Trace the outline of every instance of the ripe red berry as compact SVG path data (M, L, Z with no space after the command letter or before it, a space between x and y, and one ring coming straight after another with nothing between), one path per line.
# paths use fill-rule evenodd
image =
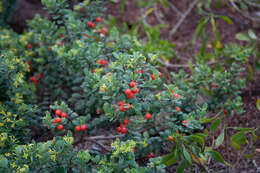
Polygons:
M135 88L132 92L135 94L139 92L139 89L137 88Z
M95 73L95 69L92 69L91 72L94 73Z
M62 112L61 115L62 118L66 118L67 114L64 112Z
M38 79L42 78L42 74L40 73L37 74Z
M80 130L81 132L81 127L79 126L75 126L75 131L79 132Z
M101 28L101 33L104 35L106 35L106 28L102 27L104 28Z
M172 90L171 93L174 93L174 90Z
M124 102L123 104L123 101L118 101L117 105L118 103L118 106L123 106Z
M211 86L212 88L217 87L216 84L212 83L211 82Z
M174 98L178 98L180 96L176 93L174 93L173 96Z
M81 131L87 130L85 129L87 128L85 124L84 124L80 126Z
M126 96L130 99L132 99L134 96L134 94L132 93Z
M131 89L127 89L126 88L125 93L127 96L131 94L132 94L132 93Z
M107 61L105 60L101 60L101 64L104 66L108 65L107 64Z
M228 114L227 113L227 110L225 108L223 111L224 115Z
M163 73L159 72L158 73L159 78L163 75L161 74Z
M52 124L53 124L57 123L55 118L53 121L52 119Z
M176 107L176 111L179 112L180 112L181 108L180 110L180 107Z
M169 141L173 141L173 137L171 136L169 136L168 139Z
M90 22L88 22L88 25L90 28L94 28L95 27L94 23Z
M123 121L123 123L127 125L128 124L130 120L127 118L126 117Z
M62 46L62 42L58 42L58 46Z
M125 108L123 106L119 106L119 110L120 112L124 112Z
M99 17L97 17L96 20L97 23L101 22L101 18Z
M55 113L57 116L61 116L61 114L62 114L60 110L56 110Z
M27 48L29 49L33 47L32 46L31 44L27 44Z
M63 34L59 34L59 36L57 37L62 38L63 36Z
M131 107L131 104L128 103L124 104L128 107L126 108L127 110L131 109L132 105Z
M56 129L57 127L57 130L61 131L63 129L63 125L59 124L60 125L57 125Z
M148 159L152 158L152 154L147 154L146 157Z
M57 117L56 116L55 121L56 123L60 123L61 122L61 118Z
M121 129L126 127L126 125L124 124L120 124L120 127Z
M146 113L145 115L145 119L149 120L151 118L151 114L150 113Z
M140 69L141 70L138 70L135 72L139 74L142 73L142 70Z
M136 149L134 148L132 149L133 153L136 153Z
M152 80L155 80L153 73L151 76Z
M121 133L126 134L127 132L127 130L124 126L121 130Z
M184 125L188 123L186 120L183 120L182 123Z
M83 37L87 37L87 34L86 33L82 34L85 36Z
M117 127L116 130L117 132L121 132L121 127Z
M130 87L133 88L137 85L136 84L134 81L131 81L129 84Z
M35 85L37 85L38 82L37 79L33 76L29 78L29 81Z

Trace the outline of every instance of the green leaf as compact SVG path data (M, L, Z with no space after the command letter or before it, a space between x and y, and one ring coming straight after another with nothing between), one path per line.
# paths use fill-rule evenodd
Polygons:
M189 153L185 147L184 145L183 147L183 155L187 162L191 165L192 164L192 160L191 157Z
M178 165L176 172L177 173L183 173L185 168L189 167L188 166L186 161L184 160L179 164L181 165Z
M260 111L260 100L259 98L256 102L256 106L259 111Z
M1 156L0 163L0 168L7 168L8 166L8 160L3 156Z
M236 39L237 39L241 41L250 41L250 39L247 35L242 33L238 33L237 35L236 33L236 37L235 35Z
M67 172L64 167L60 167L56 169L55 172L56 173L66 173Z
M249 64L248 67L248 78L250 82L253 82L253 70L251 66Z
M222 144L224 140L224 128L221 133L217 138L215 144L216 147L220 146Z
M214 160L220 162L224 164L226 164L226 163L223 158L217 151L211 150L206 152L208 153L206 154L209 154L212 158Z
M193 140L201 144L202 147L204 147L204 141L203 137L202 137L198 135L194 135L196 134L189 136L192 137Z
M228 17L227 16L219 15L218 17L225 21L227 24L232 24L233 23L231 19Z
M207 18L202 18L199 22L198 26L197 26L195 31L192 37L192 44L195 44L195 42L198 36L201 32L203 28L209 20L209 17L205 17Z
M171 153L162 157L162 163L167 166L170 166L177 162L179 159L179 153L180 153L178 145L175 145L173 148Z
M257 71L260 72L260 65L257 58L255 58L254 61L254 66Z
M213 122L210 126L210 131L212 132L218 129L219 125L221 121L220 117L219 119L218 117L217 119L213 121Z
M247 140L245 136L247 132L248 131L241 131L237 133L232 136L231 135L230 141L233 142L234 142L241 145L245 144Z
M230 144L235 150L239 151L240 149L240 145L236 143L231 141Z
M250 29L248 31L248 35L251 39L256 40L257 40L257 37L254 32Z

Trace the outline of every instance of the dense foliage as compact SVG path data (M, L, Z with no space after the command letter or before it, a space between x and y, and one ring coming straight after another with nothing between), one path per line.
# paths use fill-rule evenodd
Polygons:
M161 72L157 61L158 55L152 46L140 43L135 36L120 34L116 27L106 28L103 22L101 1L85 1L75 5L72 10L66 0L42 0L50 15L49 19L43 18L38 15L28 23L29 28L23 34L18 35L9 30L1 29L0 42L1 49L0 74L0 142L1 148L0 171L5 172L132 172L165 172L166 167L178 162L177 172L182 172L192 164L196 164L207 170L207 160L211 158L216 161L229 165L215 149L223 143L228 128L225 123L225 118L233 113L242 114L240 91L245 85L245 80L241 78L242 67L246 62L252 50L247 47L243 48L235 45L215 48L213 55L220 59L225 58L226 62L216 60L213 66L199 54L196 65L190 65L191 74L181 71L171 74L170 78ZM231 138L232 146L237 149L248 141L244 136L252 133L253 140L257 139L254 133L257 129L246 129L240 128L237 137ZM29 137L35 128L42 132L55 136L52 140L44 142L36 142ZM205 139L214 131L219 128L221 123L223 129L212 146L205 146ZM97 145L86 150L75 146L86 141ZM108 136L93 136L105 132L108 128L112 134ZM111 147L106 146L98 141L110 140ZM167 152L166 145L173 145L171 152L164 156ZM205 127L208 122L213 122L210 127L210 133ZM137 161L144 159L143 164Z

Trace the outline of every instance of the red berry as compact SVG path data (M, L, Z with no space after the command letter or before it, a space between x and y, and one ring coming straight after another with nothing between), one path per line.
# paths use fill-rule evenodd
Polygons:
M132 93L126 96L130 99L132 99L134 96L134 94Z
M79 126L75 126L75 131L79 132L80 130L81 132L81 127Z
M173 141L173 137L171 136L169 136L168 139L169 141Z
M57 123L55 118L53 121L52 119L52 124L53 124Z
M90 22L88 22L88 25L90 28L94 28L95 27L94 23Z
M186 120L183 120L182 123L184 125L188 123Z
M58 42L58 46L62 46L62 42Z
M106 35L106 28L102 27L104 28L101 28L101 33L104 35Z
M179 112L180 112L181 108L180 110L180 107L176 107L176 111Z
M101 22L101 18L99 17L97 17L96 20L97 23Z
M174 93L174 90L172 90L171 93Z
M131 81L129 85L132 89L133 88L137 85L136 84L133 80L132 83Z
M174 94L173 95L174 98L178 98L180 96L176 93Z
M132 93L131 89L127 89L126 88L125 93L127 96L131 94L132 94Z
M38 79L42 78L42 74L40 73L37 74Z
M63 129L63 125L59 124L60 125L57 125L56 129L57 127L57 130L61 131Z
M132 92L135 94L139 92L139 89L137 88L135 88Z
M136 149L134 148L132 149L133 153L136 153Z
M55 121L56 123L60 123L61 122L61 118L57 117L56 116Z
M129 123L129 119L127 118L126 117L123 121L123 123L127 125Z
M33 47L32 46L31 44L27 44L27 48L29 49Z
M151 114L150 113L146 113L145 115L145 119L149 120L151 118Z
M211 82L211 86L212 88L216 87L216 84L212 83Z
M29 81L35 85L37 85L37 83L38 83L36 78L33 76L29 78Z
M61 114L62 114L60 110L56 110L55 113L57 116L61 116Z
M117 127L116 130L117 132L121 132L121 127Z
M131 104L128 103L124 104L128 107L126 108L127 110L131 109Z
M82 34L85 36L83 37L87 37L87 34L86 33Z
M126 126L127 125L121 124L120 123L120 128L125 128Z
M121 130L121 133L126 134L127 132L127 130L124 126Z
M123 101L118 101L117 105L118 103L118 106L123 106Z
M66 118L67 114L64 112L62 112L61 115L62 118Z
M138 74L142 73L142 70L137 70L136 73L140 73Z
M158 73L159 78L163 75L161 74L163 73L159 72Z
M119 110L120 112L124 112L125 108L123 106L119 106Z
M224 115L228 114L227 113L227 110L225 108L223 111Z
M95 69L90 70L93 72L91 73L95 73Z
M87 129L85 128L87 128L85 124L84 124L80 126L80 129L83 131Z
M153 73L151 76L152 80L155 80Z
M59 36L57 37L62 38L63 36L63 34L59 34Z
M152 154L147 154L146 157L148 159L152 158Z
M107 61L105 60L101 60L101 64L104 66L108 65L107 64Z

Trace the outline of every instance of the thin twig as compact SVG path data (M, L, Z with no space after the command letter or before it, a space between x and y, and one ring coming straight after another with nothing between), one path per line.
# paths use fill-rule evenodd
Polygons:
M144 14L144 9L143 8L139 9L141 10L141 17L144 24L146 26L150 27L152 25L148 24L147 20L146 22L146 16Z
M233 0L230 0L230 2L233 7L234 8L239 12L245 17L253 21L260 22L260 19L258 18L253 17L249 15L250 14L239 9L239 7L235 4Z
M167 2L172 10L176 12L179 16L183 17L184 14L179 11L171 2L167 1Z
M187 11L185 11L185 12L181 18L175 26L170 32L171 35L173 35L178 29L186 18L190 13L196 4L198 0L194 0L189 7Z
M158 23L162 23L161 24L165 22L160 18L157 6L157 4L154 4L154 12L156 19L160 22Z

